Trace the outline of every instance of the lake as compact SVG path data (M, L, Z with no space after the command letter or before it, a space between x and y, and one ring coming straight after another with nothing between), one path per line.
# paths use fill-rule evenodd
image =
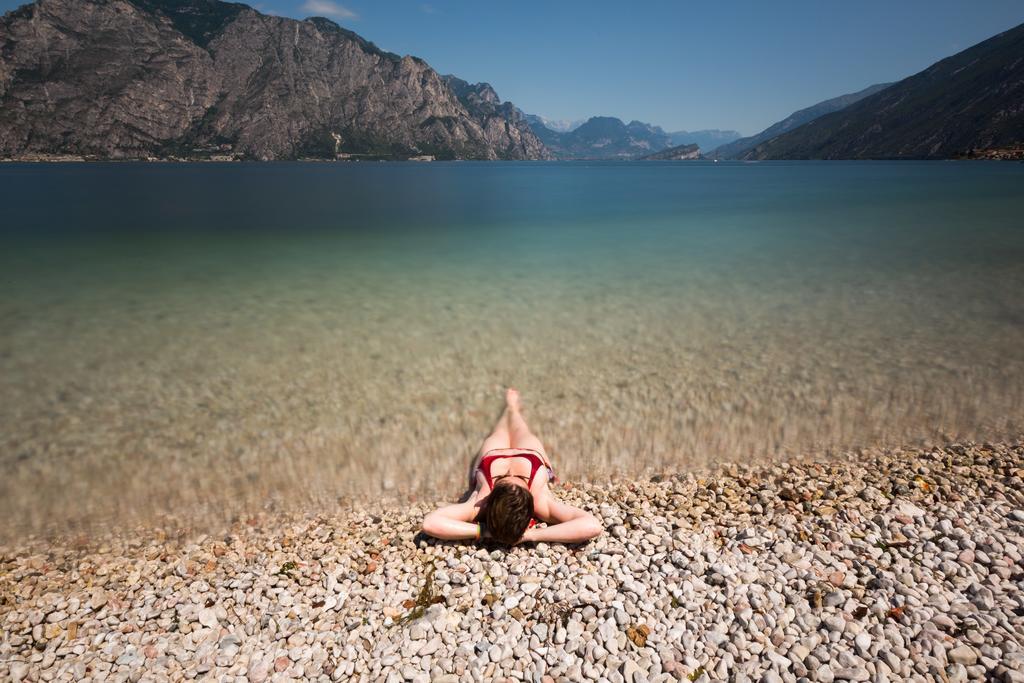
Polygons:
M522 390L526 414L564 479L607 479L700 469L730 461L799 459L952 439L1001 439L1024 433L1024 164L979 162L565 163L448 163L114 164L0 164L0 274L0 535L174 519L200 523L222 520L261 507L344 505L361 496L453 498L509 384Z

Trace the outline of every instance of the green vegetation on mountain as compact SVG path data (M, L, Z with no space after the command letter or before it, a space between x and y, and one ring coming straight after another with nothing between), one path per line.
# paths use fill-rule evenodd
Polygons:
M702 158L699 146L695 144L686 144L673 147L643 157L639 160L651 161L694 160L698 160Z

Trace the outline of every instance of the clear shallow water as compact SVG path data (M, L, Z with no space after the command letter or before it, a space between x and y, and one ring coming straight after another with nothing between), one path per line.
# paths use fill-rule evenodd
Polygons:
M149 521L161 514L215 522L257 505L326 505L361 493L439 497L455 494L469 458L499 407L500 387L513 383L523 391L529 418L566 476L599 478L702 466L725 460L789 458L951 437L996 438L1024 432L1024 167L997 163L504 163L489 164L0 165L0 274L0 514L9 530L86 528L108 521Z

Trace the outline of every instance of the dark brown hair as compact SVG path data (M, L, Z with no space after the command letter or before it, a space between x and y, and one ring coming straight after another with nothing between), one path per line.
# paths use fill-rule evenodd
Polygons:
M488 497L482 513L482 520L491 537L499 543L511 545L520 540L532 517L533 509L533 497L528 489L509 483L496 483Z

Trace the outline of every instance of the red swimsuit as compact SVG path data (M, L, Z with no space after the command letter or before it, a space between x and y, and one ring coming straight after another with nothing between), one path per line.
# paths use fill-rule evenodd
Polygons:
M479 464L479 469L484 475L489 487L493 488L493 482L491 474L491 466L494 460L515 457L522 457L528 459L531 463L531 470L528 482L528 488L532 487L533 480L538 470L546 465L543 459L537 451L518 449L500 449L508 452L500 452L491 451L483 456Z
M477 468L483 473L489 488L494 488L491 472L491 466L494 460L515 457L522 457L531 461L531 470L528 481L527 490L531 487L536 474L541 467L546 467L544 460L538 452L532 450L516 449L497 449L484 454ZM539 521L535 518L531 518L528 527L532 527ZM548 467L549 477L553 481L554 475Z

